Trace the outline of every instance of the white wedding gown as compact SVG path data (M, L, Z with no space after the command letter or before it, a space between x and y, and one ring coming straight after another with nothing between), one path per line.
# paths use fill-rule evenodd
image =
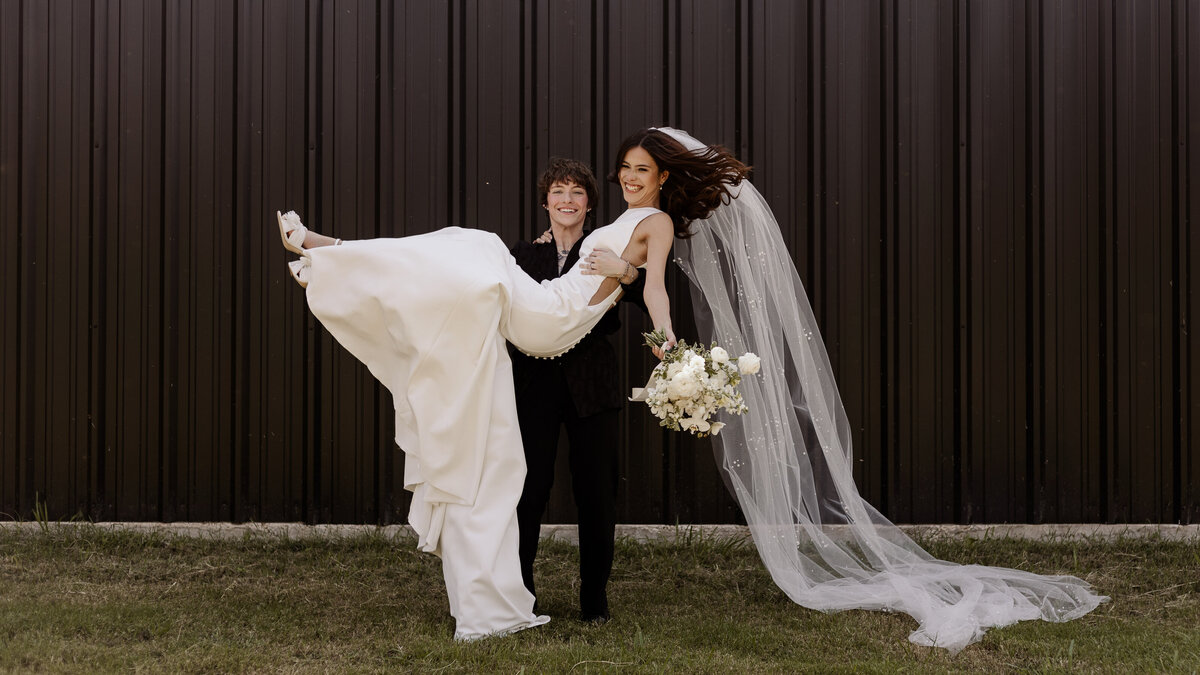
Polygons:
M396 442L405 453L404 486L414 493L408 519L419 538L419 549L440 555L457 640L468 640L511 632L550 621L532 612L534 599L523 584L519 566L516 510L526 472L506 339L528 354L550 358L566 351L585 336L616 300L619 290L592 307L589 303L605 278L580 274L579 262L563 276L538 284L520 269L500 238L489 232L453 227L407 238L363 240L309 250L302 259L308 267L307 299L311 310L332 335L392 392L396 417ZM638 223L658 209L629 209L614 222L591 233L582 243L580 261L596 246L622 253Z

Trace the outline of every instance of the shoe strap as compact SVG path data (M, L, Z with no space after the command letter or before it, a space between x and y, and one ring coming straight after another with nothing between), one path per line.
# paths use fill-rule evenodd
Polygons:
M288 242L294 246L301 248L306 237L307 228L302 225L298 225L286 235Z
M311 259L307 256L303 256L297 260L288 263L292 276L299 282L303 284L308 284L310 277L310 265Z

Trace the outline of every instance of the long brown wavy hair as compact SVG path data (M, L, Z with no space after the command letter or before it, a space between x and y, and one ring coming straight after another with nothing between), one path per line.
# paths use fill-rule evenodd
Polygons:
M617 152L614 168L607 177L609 181L618 184L621 166L627 153L634 147L640 147L650 154L660 171L670 171L660 193L660 208L672 218L676 237L685 238L692 236L689 230L691 221L706 218L714 209L733 198L729 188L739 185L748 175L751 168L734 157L724 146L715 145L693 152L665 133L651 129L643 129L624 139Z

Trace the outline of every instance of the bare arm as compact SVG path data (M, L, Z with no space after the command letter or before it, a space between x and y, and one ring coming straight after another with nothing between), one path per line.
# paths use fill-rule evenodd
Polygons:
M663 330L668 339L664 346L667 350L674 345L676 341L671 322L669 298L665 286L665 272L674 238L674 230L670 217L665 214L658 214L642 222L642 228L646 233L646 252L645 286L643 297L654 328ZM655 355L662 359L663 349L654 349Z

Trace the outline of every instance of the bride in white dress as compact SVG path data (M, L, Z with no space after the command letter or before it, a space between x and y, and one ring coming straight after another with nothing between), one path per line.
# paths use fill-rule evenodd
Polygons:
M538 284L519 268L505 245L494 233L454 227L406 238L344 241L308 231L293 212L278 217L285 247L301 256L290 265L294 278L306 288L309 307L331 334L392 392L396 414L396 442L405 452L404 486L414 494L408 520L418 535L420 549L440 556L457 640L468 640L511 632L548 622L532 612L534 598L524 586L519 567L516 509L526 469L518 426L510 360L504 341L534 356L550 358L567 351L587 333L619 297L620 282L593 271L592 252L613 251L645 272L644 300L655 328L669 336L663 348L674 345L664 273L675 236L685 231L688 223L719 205L727 190L745 176L745 166L721 149L693 161L684 176L661 170L638 141L627 140L617 155L622 159L613 177L620 184L628 209L611 224L594 230L582 243L579 262L565 275ZM658 209L666 195L675 216Z
M1085 615L1105 600L1080 579L936 560L860 497L853 480L851 431L814 315L770 208L745 177L749 169L719 147L707 146L679 130L641 130L623 142L611 180L620 184L629 208L615 223L597 230L583 242L580 261L567 275L538 285L522 273L495 234L454 228L410 238L345 243L305 231L296 218L280 218L286 246L302 254L292 273L308 289L309 306L330 332L393 392L398 443L406 451L405 484L415 493L409 517L424 550L440 553L458 639L469 639L516 630L548 621L532 613L533 598L523 586L519 570L515 511L524 471L505 337L527 353L548 357L564 352L587 332L617 297L619 282L590 275L586 267L617 252L646 271L645 301L654 325L674 342L663 276L674 238L676 260L689 278L701 341L716 341L732 353L754 352L763 359L761 375L742 379L741 391L750 410L743 416L724 416L725 428L713 440L716 459L745 516L760 556L776 584L797 604L821 611L864 609L904 612L918 621L910 641L955 652L982 638L987 629L1029 619L1065 621Z

